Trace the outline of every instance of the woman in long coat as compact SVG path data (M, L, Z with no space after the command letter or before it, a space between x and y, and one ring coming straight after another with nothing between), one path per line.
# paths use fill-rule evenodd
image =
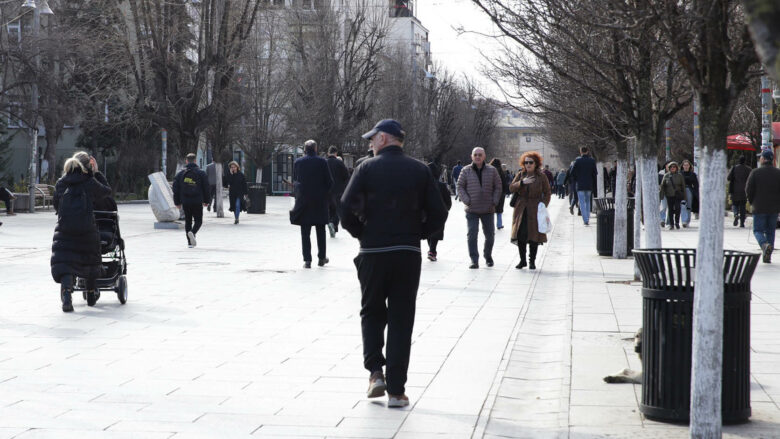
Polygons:
M93 203L111 194L111 188L95 179L89 155L80 151L65 162L63 177L56 182L53 204L58 215L58 219L53 238L51 265L51 271L54 281L61 284L62 312L73 312L72 295L76 275L86 280L86 290L88 305L93 307L99 296L95 286L96 279L102 274L101 247L99 234L93 214Z
M438 164L432 162L428 164L428 166L432 173L434 180L438 187L441 196L445 206L448 211L451 209L452 204L451 195L447 183L440 181L442 171ZM434 263L437 259L437 247L438 241L444 240L444 227L440 231L430 235L427 240L429 246L428 259Z
M535 262L539 245L547 242L546 234L538 232L537 216L539 203L543 202L545 206L549 206L551 195L551 189L548 179L541 170L542 162L541 156L535 151L525 152L521 158L522 169L516 175L509 188L511 193L518 193L517 203L514 208L511 241L519 246L520 262L515 268L521 269L528 265L530 269L536 269ZM530 249L529 264L526 259L526 247Z
M234 212L235 219L234 224L238 224L239 220L240 212L245 209L243 202L244 197L248 192L246 179L244 175L240 170L239 164L235 161L231 161L228 166L230 172L227 177L227 183L229 187L229 199L230 205L229 210Z

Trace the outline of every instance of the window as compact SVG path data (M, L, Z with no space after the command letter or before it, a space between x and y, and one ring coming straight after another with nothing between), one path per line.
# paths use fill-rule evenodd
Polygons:
M7 128L21 128L25 126L21 118L22 114L23 108L20 102L10 102L8 106L8 111Z
M16 20L7 24L7 28L8 34L8 39L10 43L21 43L21 27L20 20Z

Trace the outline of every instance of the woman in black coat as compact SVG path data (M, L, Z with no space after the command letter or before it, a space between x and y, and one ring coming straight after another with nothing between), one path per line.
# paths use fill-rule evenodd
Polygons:
M240 212L247 209L244 205L244 196L248 194L247 183L244 174L240 171L240 167L237 162L231 161L228 166L230 172L227 177L227 183L229 187L229 199L230 203L229 210L234 212L235 218L234 224L238 224Z
M452 205L451 195L447 184L440 181L441 173L441 168L435 163L431 162L428 165L432 173L435 182L436 182L443 201L446 208L449 211ZM437 261L437 247L438 241L444 240L444 227L440 231L430 235L427 240L429 246L428 259L431 261Z
M101 183L94 178L94 170L86 153L79 152L65 162L63 177L57 180L53 202L58 218L53 239L51 262L51 271L54 281L61 284L62 311L73 312L72 295L76 275L85 279L88 305L93 307L99 296L95 286L95 281L102 273L101 248L99 233L94 219L93 204L111 194L111 188Z
M502 181L502 195L497 206L495 211L496 215L496 225L497 229L502 229L504 228L502 219L502 215L504 210L505 199L505 195L509 193L509 181L505 173L501 171L502 169L502 164L499 158L493 158L489 164L498 170Z

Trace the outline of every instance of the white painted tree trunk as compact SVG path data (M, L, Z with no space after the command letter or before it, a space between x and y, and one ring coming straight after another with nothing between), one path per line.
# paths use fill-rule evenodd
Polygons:
M258 168L256 171L256 177L255 182L257 183L261 183L262 181L262 168Z
M222 180L223 172L223 164L219 162L215 162L216 184L216 196L215 194L216 201L215 208L216 214L218 218L224 218L223 195L223 184Z
M618 259L626 259L628 248L627 225L628 220L627 215L628 200L627 191L627 160L623 159L618 159L617 164L617 170L615 194L615 211L614 224L613 247L613 258Z
M721 150L714 150L704 147L703 157L706 164L702 173L700 193L709 195L700 198L700 226L696 262L696 277L693 318L693 355L691 383L691 407L690 438L720 438L722 421L721 411L723 317L724 292L723 287L723 245L725 198L722 194L725 185L726 167L726 152Z
M597 180L597 198L605 198L604 173L604 168L602 162L597 162L597 173L598 171Z
M645 248L661 248L662 244L659 207L660 203L659 193L658 174L656 168L656 157L640 157L642 185L642 193L645 234Z
M635 179L635 198L634 221L634 248L638 249L642 248L641 244L642 222L642 210L643 206L642 199L642 173L641 160L637 159L635 161L635 170L636 174ZM641 275L638 264L635 261L634 268L634 280L637 281L641 280Z

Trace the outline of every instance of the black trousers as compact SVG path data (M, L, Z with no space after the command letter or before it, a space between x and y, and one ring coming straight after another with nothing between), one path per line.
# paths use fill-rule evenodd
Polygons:
M744 225L746 218L746 200L740 201L733 201L733 207L735 216L735 220L739 219L739 224Z
M202 225L203 209L202 204L184 204L183 208L185 216L185 232L191 232L196 235ZM189 237L188 240L189 243Z
M393 395L401 395L405 392L416 306L416 299L421 269L421 254L409 251L395 251L391 252L358 255L354 260L361 286L361 323L363 346L364 367L371 372L381 371L383 366L387 366L386 374L387 392ZM382 353L384 342L384 332L387 325L386 357Z
M429 247L429 251L435 255L437 254L437 247L439 240L437 239L429 239L427 240Z
M208 207L213 210L216 211L216 185L210 185L210 190L211 200Z
M62 276L60 280L61 290L72 289L75 284L75 275L67 274ZM86 278L85 281L85 289L88 291L94 291L96 288L96 278Z
M667 225L669 226L674 225L679 226L680 220L681 210L680 206L682 199L677 197L671 196L666 196L668 210L667 211Z
M340 219L338 215L338 206L341 198L341 194L330 195L329 204L329 223L333 224L335 231L338 231L338 227L339 225Z
M302 251L305 262L312 262L311 247L311 240L310 238L312 225L301 225ZM325 225L314 225L316 233L318 252L318 258L322 259L326 258L326 252Z

